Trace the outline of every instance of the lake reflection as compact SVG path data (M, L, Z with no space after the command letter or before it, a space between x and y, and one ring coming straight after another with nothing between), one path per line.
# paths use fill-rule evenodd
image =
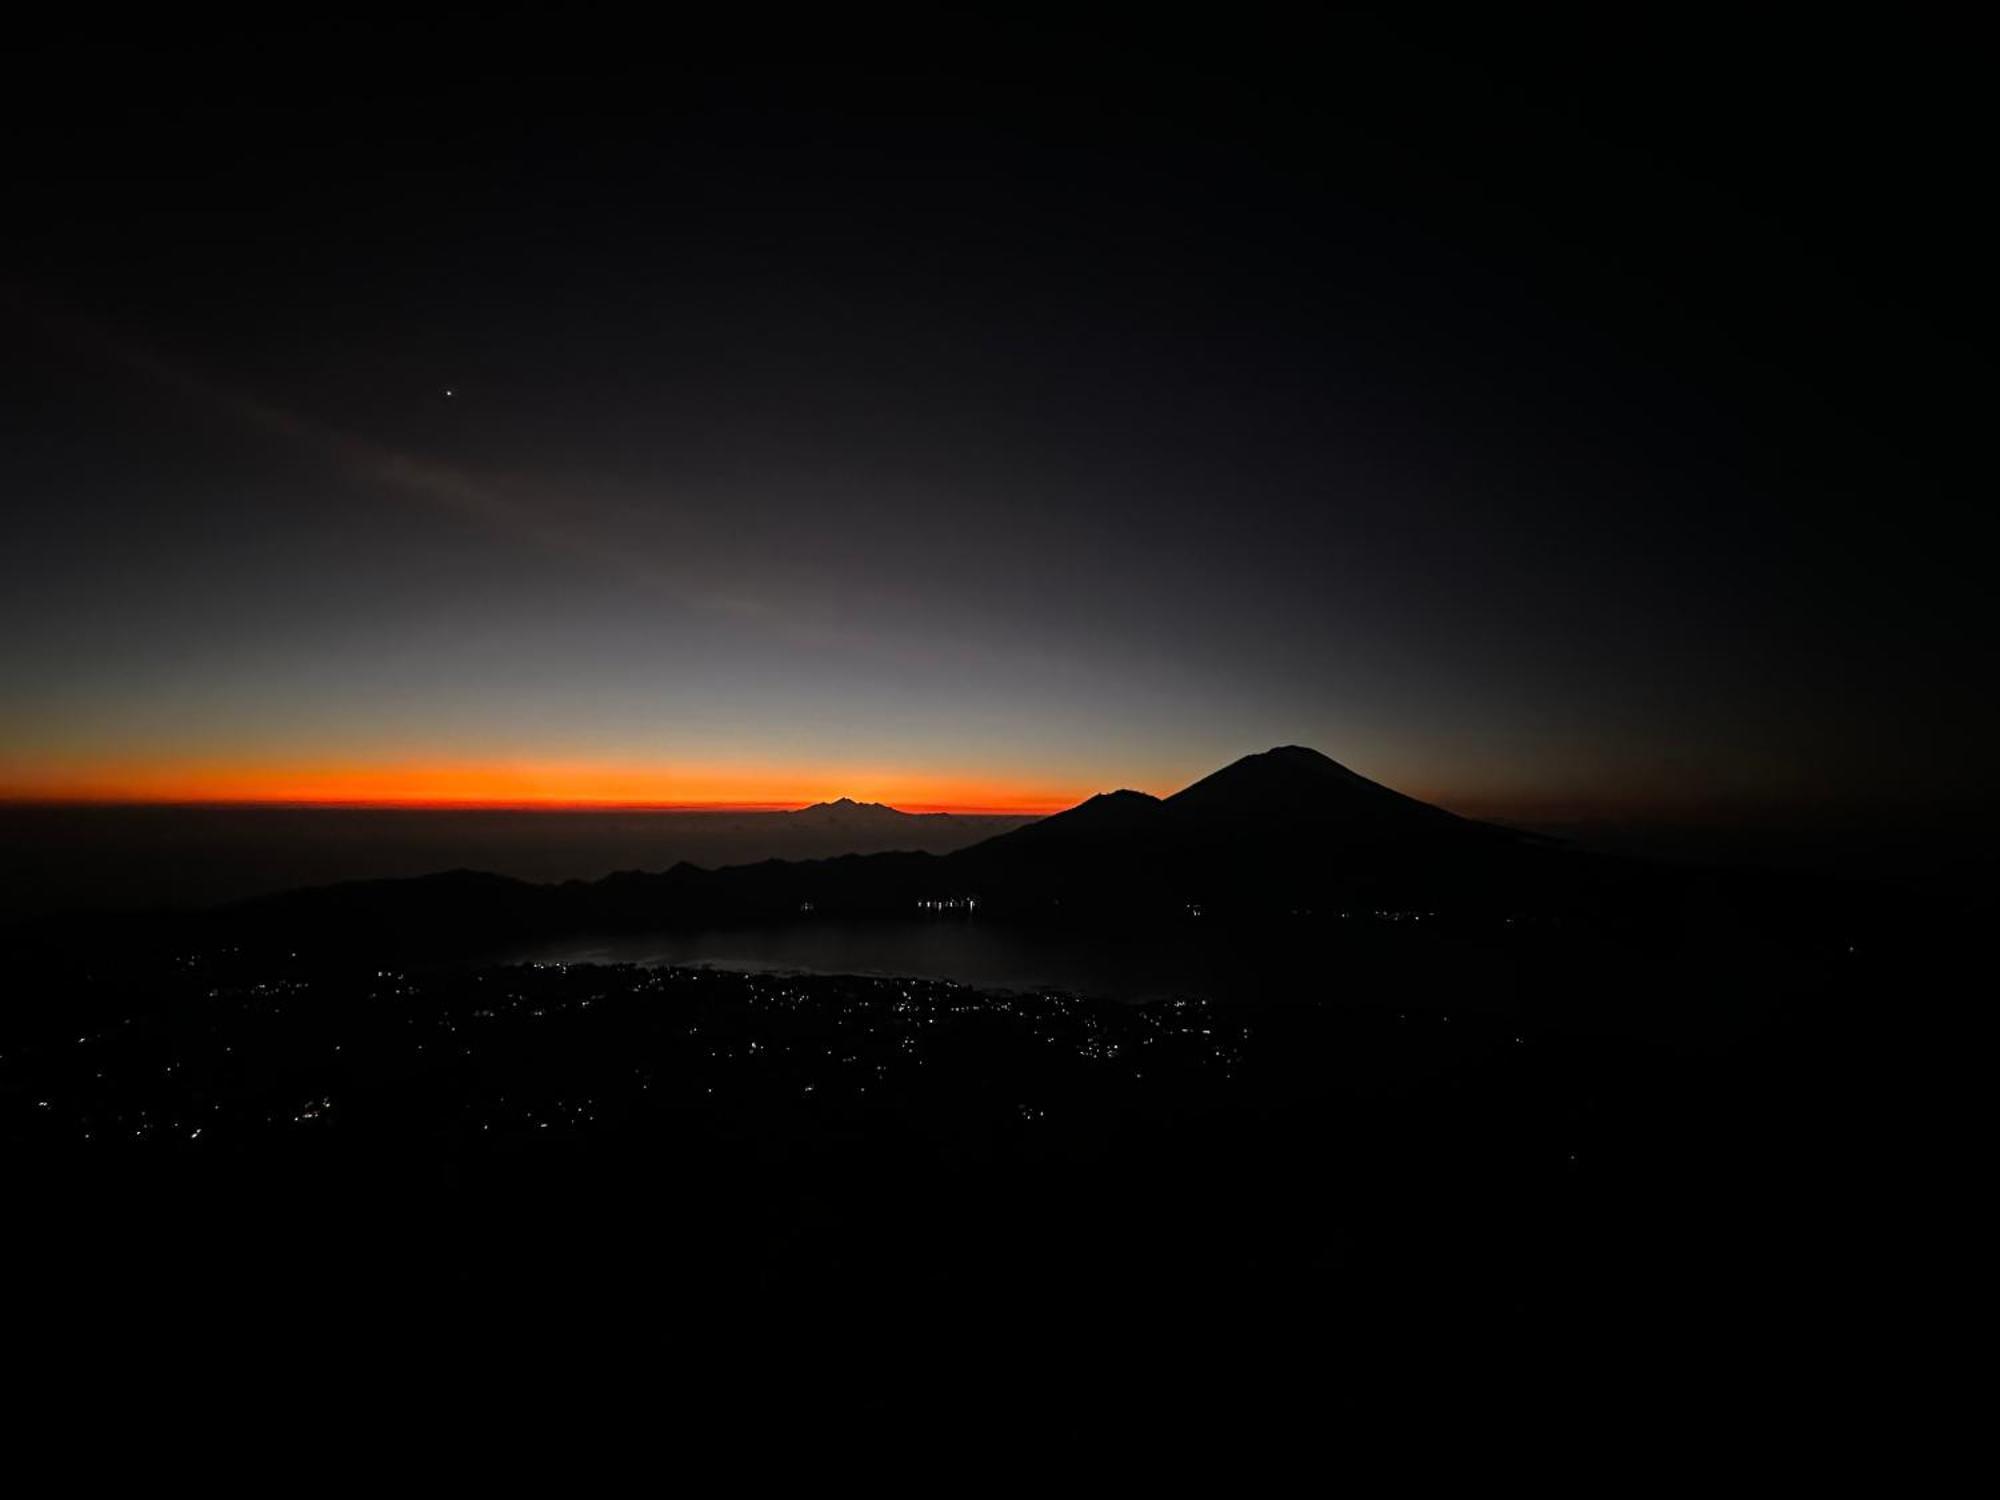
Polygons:
M1033 991L1051 989L1133 1002L1175 996L1225 999L1265 986L1277 969L1294 970L1308 955L1307 937L1259 933L1254 941L1228 931L1188 927L1161 932L1089 933L970 920L848 921L827 919L756 926L587 937L535 945L502 955L507 961L580 964L699 965L742 971L903 976L951 981L981 988Z

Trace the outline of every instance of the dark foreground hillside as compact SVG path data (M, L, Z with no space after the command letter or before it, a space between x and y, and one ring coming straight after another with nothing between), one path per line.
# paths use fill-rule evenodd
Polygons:
M1800 1399L1830 1375L1828 1303L1848 1273L1841 1222L1870 1166L1842 1059L1869 956L1727 1035L1663 1042L1520 1002L1459 1007L1441 990L1326 1004L1309 990L1254 1005L1108 1005L1061 995L988 995L937 982L730 975L697 970L459 967L404 973L204 951L103 973L80 961L64 1004L20 1012L0 1055L0 1139L10 1160L23 1344L63 1378L156 1381L160 1394L261 1373L318 1387L434 1382L438 1401L489 1388L614 1379L626 1395L666 1385L709 1402L890 1414L1200 1412L1213 1418L1321 1411L1355 1399L1472 1399L1482 1408L1646 1420L1695 1398L1714 1413Z

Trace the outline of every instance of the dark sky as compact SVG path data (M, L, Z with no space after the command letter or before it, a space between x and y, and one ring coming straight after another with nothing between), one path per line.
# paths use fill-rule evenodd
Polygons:
M1528 21L1407 9L1310 22L927 23L802 34L778 22L625 31L568 11L105 37L78 24L16 42L3 110L12 168L1 243L0 793L35 795L498 797L780 801L849 793L912 805L1050 805L1117 784L1167 792L1247 750L1307 742L1388 783L1468 811L1899 809L1980 799L1993 748L1983 490L1952 463L1984 378L1947 287L1970 261L1966 37L1670 11Z

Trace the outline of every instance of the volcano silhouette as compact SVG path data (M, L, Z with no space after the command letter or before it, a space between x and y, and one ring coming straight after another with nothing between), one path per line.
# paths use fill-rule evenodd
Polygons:
M969 858L995 848L1036 848L1048 845L1122 841L1206 843L1219 839L1279 840L1296 844L1343 837L1371 841L1514 838L1510 832L1461 817L1368 780L1314 749L1286 746L1244 757L1163 799L1129 789L1103 793L1069 809L960 852L953 858Z
M1242 758L1163 800L1164 811L1189 819L1302 820L1311 824L1429 832L1451 829L1469 833L1486 827L1399 793L1355 773L1324 754L1303 746L1284 746Z
M968 890L981 890L1022 908L1246 903L1264 906L1327 901L1409 901L1489 883L1536 854L1512 831L1469 820L1387 788L1304 746L1285 746L1242 758L1163 800L1130 789L1098 795L1076 807L942 858L937 873Z

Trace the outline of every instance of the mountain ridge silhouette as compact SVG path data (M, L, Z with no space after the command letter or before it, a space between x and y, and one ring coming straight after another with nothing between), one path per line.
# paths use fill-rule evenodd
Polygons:
M1305 913L1404 906L1500 909L1573 884L1579 859L1532 837L1464 818L1382 786L1305 746L1283 746L1241 758L1166 798L1123 788L951 853L890 852L703 868L685 861L663 871L622 870L595 880L542 885L464 870L418 880L361 882L283 893L229 909L246 923L287 930L362 929L459 940L500 928L526 934L793 919L809 914L910 915L948 898L975 897L983 913L1024 917L1158 917L1190 912Z

